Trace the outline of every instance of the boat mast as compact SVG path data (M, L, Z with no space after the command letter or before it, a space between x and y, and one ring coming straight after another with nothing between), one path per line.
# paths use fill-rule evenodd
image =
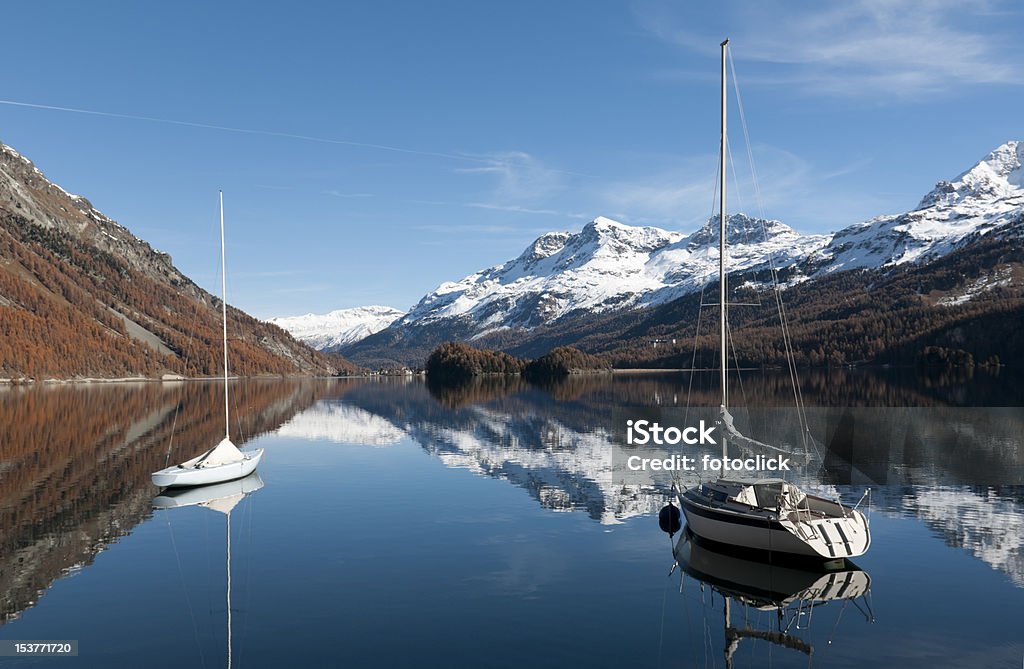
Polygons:
M727 318L726 295L727 291L725 266L726 242L726 197L727 109L726 64L729 39L727 37L721 44L721 134L720 157L720 260L719 274L720 322L720 364L721 408L724 413L728 401L727 388L727 363L726 330ZM727 447L723 435L722 446L725 459Z
M226 315L226 273L225 250L224 218L223 205L223 193L219 190L220 218L221 250L222 272L222 317L223 339L224 385L225 417L225 439L229 439L229 424L228 375L228 355L227 338Z

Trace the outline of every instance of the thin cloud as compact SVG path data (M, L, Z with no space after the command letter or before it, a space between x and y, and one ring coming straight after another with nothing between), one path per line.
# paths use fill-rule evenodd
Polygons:
M579 201L580 193L590 192L595 186L597 177L550 167L534 155L523 151L506 151L486 157L491 162L488 166L456 169L457 173L469 175L483 175L491 180L490 191L486 196L478 200L450 204L467 208L519 215L551 217L575 221L588 220L594 216L551 204L564 203L567 196L570 203ZM522 226L516 226L516 230L523 232ZM548 231L539 229L538 234Z
M692 156L670 168L611 183L600 195L612 217L623 222L674 227L685 221L689 223L705 220L710 215L717 164L717 156Z
M464 276L486 267L491 267L503 263L519 254L525 245L537 237L551 230L539 229L534 231L524 230L517 230L515 236L509 235L503 240L511 244L508 248L497 255L494 259L489 261L481 258L473 262L469 268L461 271ZM486 236L472 237L460 237L459 244L465 247L479 246L489 251L493 251L494 236L486 233ZM447 247L451 245L451 240L445 239L423 239L415 243L421 246L434 246ZM453 270L450 278L454 279L459 272Z
M260 270L262 271L238 272L233 273L236 277L243 278L275 278L310 275L313 271L309 270Z
M823 172L806 159L786 150L766 145L755 145L760 199L756 195L748 161L733 148L735 172L729 170L729 212L779 219L799 229L813 227L815 232L837 229L881 212L888 203L882 200L863 195L852 196L839 187L826 185L836 179L863 169L870 161L856 160L828 172ZM690 158L670 168L613 183L600 194L609 216L624 223L655 226L685 232L704 224L717 210L715 205L717 156L709 154Z
M386 144L309 135L300 133L224 125L202 122L40 103L24 101L0 99L0 105L107 118L138 121L247 135L281 138L322 144L335 145L458 161L476 163L480 167L461 169L456 172L494 174L499 177L499 192L508 197L523 197L558 190L564 176L596 178L592 175L546 167L537 159L526 152L514 151L479 154L468 152L448 152L417 149ZM290 188L261 184L261 188L284 190ZM361 198L364 194L346 195Z
M725 12L737 59L759 66L742 76L747 83L795 87L808 94L842 97L864 97L879 102L945 94L961 87L988 84L1021 85L1024 81L1024 71L1018 66L1023 54L1017 35L1008 33L1002 2L920 2L877 0L855 0L837 5L827 5L817 11L804 7L796 12L791 5L776 2L727 6ZM706 34L686 25L685 18L665 4L643 5L636 14L640 24L658 38L710 57L718 55L719 35ZM690 70L679 76L697 76Z
M414 226L414 229L435 233L446 234L481 233L490 234L498 234L517 233L523 231L519 228L511 225L448 224L425 224Z
M478 209L538 216L545 216L574 219L588 219L588 215L584 213L574 212L548 208L536 208L517 205L509 205L484 202L456 202L425 200L403 200L411 204L446 207ZM419 229L426 229L431 226L415 226ZM451 226L441 226L447 229ZM515 229L522 229L520 226Z
M486 166L456 169L457 173L476 175L486 175L494 178L493 189L493 203L498 204L511 205L542 200L564 189L564 176L566 172L547 167L541 160L526 152L520 151L508 151L484 156L479 159L488 163Z
M348 199L349 198L368 198L375 197L373 193L359 192L351 192L353 193L342 192L335 189L322 190L322 194L323 194L338 198Z
M292 295L316 293L332 290L335 288L327 284L318 283L320 284L299 285L288 287L280 287L272 289L269 292L273 294L282 295Z
M474 208L524 214L550 216L565 218L586 218L587 214L572 212L568 212L554 209L540 208L533 208L516 205L502 205L489 203L473 202L462 204L468 208Z
M829 172L823 173L817 176L819 181L824 181L856 173L861 171L868 167L873 162L871 158L864 158L855 160L846 165L841 166Z
M296 133L237 127L167 118L87 109L10 100L0 100L2 105L129 120L133 120L242 134L264 136L298 140L317 143L338 145L423 156L481 163L489 161L467 154L448 153L415 149L375 143L329 138Z

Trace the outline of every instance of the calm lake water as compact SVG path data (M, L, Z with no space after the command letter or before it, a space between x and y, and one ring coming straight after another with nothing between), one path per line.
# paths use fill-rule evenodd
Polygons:
M490 381L455 390L431 389L419 380L339 381L244 381L232 383L235 443L267 449L257 478L204 494L160 496L148 473L212 445L223 431L220 386L206 383L0 388L0 640L79 640L77 658L0 658L0 666L177 667L424 667L1020 667L1024 656L1024 411L1020 388L1005 374L916 376L855 370L809 377L801 391L823 451L792 475L803 484L825 487L853 503L871 486L872 549L837 572L746 560L659 531L657 513L670 497L670 480L622 475L627 416L673 417L687 404L714 406L714 377L593 377L541 389L515 380ZM771 438L786 439L786 431L765 407L785 406L794 396L780 375L751 374L743 378L742 419ZM230 530L230 611L227 603Z

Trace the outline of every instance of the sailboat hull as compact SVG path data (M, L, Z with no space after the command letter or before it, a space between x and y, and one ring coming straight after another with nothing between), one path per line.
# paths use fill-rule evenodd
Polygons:
M263 455L263 448L244 453L243 460L214 466L204 467L190 467L175 465L152 473L152 481L156 486L164 488L198 486L224 482L245 477L255 471Z
M766 515L741 514L707 508L689 501L685 496L681 496L680 500L689 529L699 537L722 544L762 551L778 552L806 556L819 556L812 548L794 536L780 524Z
M753 507L729 500L711 501L697 489L691 489L680 495L680 502L690 530L699 537L713 542L750 549L830 560L856 557L864 554L870 546L870 534L866 519L859 511L843 508L829 500L808 496L812 506L823 508L836 507L842 515L817 514L814 518L801 518L801 514L784 513L781 518L777 510ZM715 487L735 485L720 481Z

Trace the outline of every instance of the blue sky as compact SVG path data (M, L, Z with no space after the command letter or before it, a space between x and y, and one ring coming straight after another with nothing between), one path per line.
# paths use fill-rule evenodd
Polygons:
M513 2L162 3L19 3L3 8L5 66L0 95L0 139L30 157L51 178L172 255L178 267L208 288L217 287L216 191L224 189L228 230L229 301L261 318L377 303L407 308L436 285L513 257L544 230L577 230L597 215L689 232L711 213L718 136L718 43L729 35L766 214L805 232L824 232L880 214L908 210L940 179L951 178L1008 139L1024 139L1021 110L1024 106L1024 8L1013 2L591 2L518 0ZM733 153L741 165L731 209L756 213L738 115L732 115ZM15 105L10 102L102 112L110 116Z

